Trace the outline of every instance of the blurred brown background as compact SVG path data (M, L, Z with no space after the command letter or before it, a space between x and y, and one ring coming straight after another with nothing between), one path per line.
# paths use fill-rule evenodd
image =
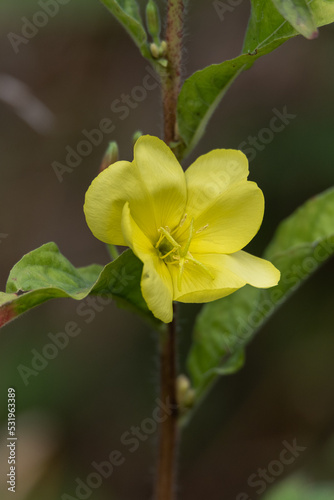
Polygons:
M8 236L1 239L0 290L4 290L10 268L27 252L49 241L55 241L65 256L76 266L108 262L107 250L89 233L82 211L84 193L96 173L108 141L117 139L122 159L132 159L131 135L137 130L160 136L162 119L158 88L147 91L144 100L135 102L124 120L110 105L142 84L148 67L125 32L97 0L70 1L59 8L27 43L20 42L15 53L9 33L22 36L22 26L42 9L41 2L1 0L0 9L0 153L0 233ZM59 300L45 304L2 329L0 337L0 365L1 423L6 426L6 398L8 386L17 389L19 467L16 500L57 500L65 493L75 498L75 478L85 479L93 471L91 463L105 461L112 450L121 449L126 459L89 497L95 500L148 500L154 475L156 435L151 436L132 454L119 442L122 434L152 415L158 390L156 334L138 319L112 305L98 310L90 324L77 314L77 302ZM286 440L307 448L273 480L273 484L294 471L304 470L309 478L329 480L334 478L334 402L333 261L327 263L270 321L248 348L246 366L236 375L221 379L186 429L179 458L180 472L178 491L181 499L235 500L242 491L253 500L262 496L247 482L249 477L278 458ZM319 39L310 42L298 37L264 58L236 81L211 121L206 134L189 161L213 148L236 147L269 126L274 108L297 116L251 161L251 176L265 192L266 204L265 222L249 250L260 255L279 222L309 197L333 185L334 81L334 27L321 28ZM238 55L249 16L249 3L244 0L220 19L212 2L188 2L184 76L207 65ZM31 367L32 348L40 352L49 341L48 333L62 332L69 321L76 321L82 331L47 367L25 385L16 368L21 364ZM51 165L56 161L64 164L68 146L75 149L84 137L82 131L96 129L103 118L111 119L115 128L70 172L65 172L61 183ZM184 360L190 341L193 318L197 308L183 306L180 365L184 371ZM10 498L3 481L7 471L4 426L0 452L1 498Z

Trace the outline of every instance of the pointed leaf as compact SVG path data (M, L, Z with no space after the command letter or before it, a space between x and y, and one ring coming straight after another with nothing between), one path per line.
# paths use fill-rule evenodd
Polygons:
M239 353L253 337L257 331L284 301L324 262L334 254L334 189L331 189L307 202L280 225L264 256L272 262L281 272L281 280L277 286L266 290L261 290L247 286L227 297L205 305L195 323L194 340L188 359L188 368L199 399L203 396L221 368L228 362L231 368L231 360L237 364Z
M147 34L141 19L137 2L134 0L100 0L123 26L132 38L140 50L143 56L149 59L152 59L150 51L147 42Z
M288 39L298 34L298 32L277 10L271 1L263 0L252 0L252 7L251 16L246 35L243 52L253 52L267 47L269 52ZM316 27L320 27L334 22L334 4L325 0L311 0L308 5ZM294 0L296 3L300 0Z
M313 15L308 5L305 0L273 0L273 2L279 12L295 29L297 31L305 37L311 39L315 38L318 34L318 33Z
M115 299L120 306L133 310L155 325L160 324L148 309L140 291L140 281L142 270L142 263L130 250L126 251L115 260L104 267L98 265L76 268L60 253L58 247L53 243L48 243L27 254L13 267L7 282L6 293L0 293L0 327L26 311L52 298L69 297L79 301L90 295L103 295Z
M119 3L125 12L130 16L136 20L144 27L143 25L142 18L141 18L139 6L136 0L119 0Z

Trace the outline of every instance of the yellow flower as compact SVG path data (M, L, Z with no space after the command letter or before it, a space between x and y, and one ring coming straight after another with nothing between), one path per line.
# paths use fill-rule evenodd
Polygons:
M215 150L200 157L184 172L170 149L159 138L143 135L135 144L133 162L118 161L99 174L93 181L86 194L84 209L87 223L94 235L105 243L128 246L143 263L141 286L143 296L154 316L167 323L173 318L172 301L199 303L212 301L228 295L247 284L262 288L272 287L277 284L281 273L269 262L253 256L241 250L256 234L262 221L264 209L263 193L254 182L247 181L248 171L248 160L242 152L234 150Z

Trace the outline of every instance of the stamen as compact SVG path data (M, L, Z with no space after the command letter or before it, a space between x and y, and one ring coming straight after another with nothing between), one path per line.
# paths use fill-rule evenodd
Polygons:
M181 252L180 250L180 254L183 258L184 257L187 255L190 245L193 235L193 231L194 219L192 218L189 231L189 236L185 247Z
M159 248L157 247L159 246L161 242L164 237L165 236L161 233L160 228L158 231L160 232L160 236L158 241L155 246L155 248Z
M206 224L206 225L197 230L196 233L197 234L203 231L208 228L209 224Z
M162 259L164 259L168 256L173 252L177 249L176 248L172 248L168 253L162 256L159 257Z
M179 291L181 291L182 280L184 272L185 266L190 262L198 266L212 279L214 279L214 275L207 266L203 264L192 256L189 250L194 233L194 218L192 218L189 227L189 233L184 248L173 238L172 233L177 229L183 225L187 218L187 214L185 214L178 227L171 232L170 228L167 226L158 228L160 234L157 242L154 247L158 249L160 258L163 260L170 257L167 261L168 265L179 265L177 280L177 286ZM196 231L197 234L205 230L210 224L207 224ZM164 242L165 237L169 244ZM163 255L163 251L168 252ZM172 247L170 250L170 245L171 243Z
M159 230L173 246L177 248L181 248L181 244L180 246L175 240L165 228L161 227Z
M187 214L185 214L181 221L180 220L179 227L183 227L182 226L186 220L187 218Z

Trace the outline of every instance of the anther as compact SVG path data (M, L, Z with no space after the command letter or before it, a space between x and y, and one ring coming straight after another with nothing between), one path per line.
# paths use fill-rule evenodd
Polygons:
M165 228L161 227L159 230L163 235L174 247L179 248L182 246L180 245L179 245L171 235Z
M182 257L186 257L188 252L193 235L193 231L194 219L192 219L191 222L189 232L189 236L185 247L180 253Z
M181 221L180 220L179 227L183 227L182 226L186 220L187 218L187 214L185 214Z
M197 230L196 233L197 234L207 229L209 225L210 224L206 224L206 225Z

